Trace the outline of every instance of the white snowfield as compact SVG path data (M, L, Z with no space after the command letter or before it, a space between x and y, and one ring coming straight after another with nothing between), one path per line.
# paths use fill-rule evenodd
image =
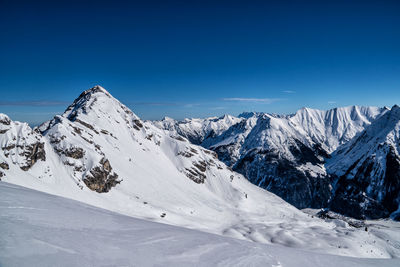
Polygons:
M339 220L326 221L301 212L275 195L252 184L242 176L233 172L215 157L212 152L178 137L174 138L149 122L144 122L101 87L90 89L62 114L34 131L25 124L11 121L3 114L0 118L7 123L1 126L0 142L4 150L0 150L0 163L9 167L0 170L4 173L2 181L64 197L122 214L118 215L68 200L1 183L0 246L1 260L9 265L20 266L19 263L38 263L47 258L53 263L63 264L63 259L71 265L88 266L110 265L131 266L164 263L189 265L194 263L207 266L219 263L224 266L239 265L286 266L334 266L351 266L355 262L362 266L399 263L396 259L384 261L353 259L316 254L321 253L362 258L400 258L400 230L397 222L385 221L369 221L368 232ZM101 193L91 190L85 183L85 179L92 174L92 169L105 165L103 159L108 159L108 178L116 174L120 183ZM30 167L26 169L33 161L25 158L27 146L32 147L35 142L44 143L45 159L39 159ZM224 236L217 236L148 222L150 220ZM254 242L250 243L227 238L231 237ZM145 219L146 222L121 215ZM269 246L258 243L273 244Z
M2 182L0 186L0 266L14 267L93 266L252 266L288 267L293 266L349 267L360 266L400 266L400 259L364 259L316 253L285 247L255 243L178 227L137 219L87 205L79 202Z

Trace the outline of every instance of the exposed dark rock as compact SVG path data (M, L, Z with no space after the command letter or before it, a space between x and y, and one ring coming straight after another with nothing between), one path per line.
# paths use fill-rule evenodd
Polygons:
M87 128L93 131L97 134L99 134L99 132L90 124L83 121L79 119L75 119L75 122L77 122L81 124Z
M133 126L135 129L139 131L140 129L141 127L142 129L143 125L140 121L141 120L133 120L134 125Z
M26 165L19 167L23 170L25 171L29 170L38 160L46 161L46 157L44 147L44 143L39 143L39 142L29 146L25 146L24 155L26 159Z
M0 134L2 134L6 133L9 129L1 129L0 132Z
M59 143L67 137L64 135L59 138L55 136L51 135L50 136L50 143L53 144L57 144Z
M228 166L232 166L236 162L236 158L233 155L235 154L233 153L234 149L235 149L233 144L228 144L230 145L222 145L215 148L213 148L213 150L216 154L218 159L222 161Z
M204 161L200 161L198 162L194 162L193 165L202 172L205 172L207 168L207 163Z
M355 162L344 175L339 178L336 183L336 189L335 194L330 203L330 209L339 213L359 219L376 219L389 217L391 213L395 212L399 208L400 194L400 162L396 155L394 148L390 147L386 159L386 171L377 174L376 169L376 159L372 157L366 159L360 164L360 159ZM355 175L349 174L356 171ZM378 183L373 181L382 181Z
M185 173L188 178L189 178L196 183L200 184L204 183L205 179L206 179L206 175L204 174L196 168L193 167L189 169L188 168L184 169L188 172Z
M189 158L195 155L187 151L180 151L176 154L179 155Z
M100 132L107 135L110 133L106 130L102 129Z
M352 218L346 217L340 214L339 214L326 209L322 210L316 214L318 218L333 220L341 220L346 222L351 226L356 228L360 228L365 227L365 225L364 221L360 220L357 220Z
M211 150L205 149L204 148L203 152L209 155L211 155L215 158L218 159L218 154L215 152Z
M5 169L3 170L8 170L9 169L9 165L5 162L1 162L0 164L0 168Z
M179 141L186 141L186 139L185 139L181 136L170 136L173 138Z
M75 159L79 159L83 158L85 153L83 149L81 148L75 147L71 147L71 148L64 150L63 153L64 154L68 157L74 158Z
M94 144L92 143L94 142L85 137L81 135L80 137L84 140L90 144Z
M83 181L90 189L99 193L103 193L107 192L111 190L111 188L115 186L121 182L121 180L118 180L118 175L114 172L112 172L112 168L109 161L104 158L99 162L100 166L95 167L90 170L90 174L86 175Z
M73 127L75 133L79 134L80 136L82 133L82 129L81 129L77 127Z
M4 117L0 119L0 124L7 125L7 126L11 124L11 120L9 118L5 117Z
M8 151L13 149L17 146L14 144L10 144L10 145L3 147L2 146L2 150Z
M288 202L300 209L309 207L314 208L322 208L327 206L332 193L330 183L331 181L329 176L325 177L318 176L316 177L306 172L303 172L297 169L298 164L280 157L278 152L271 150L270 151L254 149L241 158L232 169L244 175L252 183L276 194ZM305 158L318 161L317 157L310 155L306 149L306 154ZM300 162L305 162L305 159L298 158ZM301 153L301 149L295 152ZM300 158L303 154L298 154Z

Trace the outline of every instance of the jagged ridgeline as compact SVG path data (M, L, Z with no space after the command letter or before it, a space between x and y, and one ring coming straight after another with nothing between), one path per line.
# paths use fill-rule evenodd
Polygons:
M44 161L41 167L48 171L39 174L40 178L46 177L50 179L50 166L55 154L66 172L80 188L86 187L99 193L106 193L119 184L128 176L126 170L134 169L135 159L138 150L144 153L151 150L149 144L160 147L164 138L175 146L171 150L173 157L189 159L180 166L177 170L195 183L203 183L207 177L207 170L212 167L222 169L225 165L215 161L216 157L215 153L207 150L192 147L186 140L179 137L164 137L160 130L149 123L145 123L124 105L114 98L103 87L97 86L89 90L85 91L68 107L64 113L32 130L26 123L13 122L5 115L0 116L2 152L0 165L1 171L0 176L5 176L11 165L19 166L22 171L29 171L37 161ZM50 160L46 161L46 153L51 153ZM39 172L39 167L34 172ZM132 172L128 172L130 177Z
M88 190L97 193L106 193L120 190L125 194L132 191L158 193L162 190L167 190L166 194L182 194L181 189L169 187L182 179L184 184L203 185L207 192L226 199L225 190L233 190L231 197L246 198L246 184L231 186L242 174L252 183L274 193L298 208L327 208L357 218L384 218L390 216L399 220L400 183L399 136L399 108L353 107L338 108L326 111L304 108L291 115L280 115L261 113L244 113L237 117L227 116L179 121L168 118L155 122L142 120L99 85L83 92L62 114L34 129L30 128L26 123L14 122L4 114L0 114L0 179L52 192L55 188L64 194L63 188L69 188L70 184L82 191ZM204 187L193 187L194 192Z
M169 118L154 122L158 127L183 136L217 153L219 158L234 170L244 175L249 181L278 195L298 208L326 208L358 218L379 218L391 216L397 220L400 199L399 192L399 122L398 107L389 108L365 107L352 106L324 111L304 108L291 115L281 115L261 113L242 113L239 117L225 116L219 118L174 120Z

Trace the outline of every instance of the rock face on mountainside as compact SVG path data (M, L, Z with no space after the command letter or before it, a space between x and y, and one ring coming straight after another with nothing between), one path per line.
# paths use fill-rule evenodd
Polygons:
M0 177L5 176L5 170L9 170L9 164L17 166L23 171L27 171L34 166L37 161L46 161L46 153L44 149L44 141L42 136L38 133L32 130L26 123L14 122L9 119L6 115L0 113L0 144L1 148L0 155Z
M335 211L358 218L379 218L386 217L393 213L393 216L399 220L400 188L400 158L399 154L400 142L400 108L395 105L392 109L378 119L369 127L358 136L340 148L333 154L333 158L327 165L328 171L339 176L335 184L334 197L330 204L330 208Z
M359 218L380 218L388 216L398 209L397 197L399 180L397 173L399 159L397 146L380 143L368 143L369 150L375 151L378 146L386 152L379 157L373 153L363 160L349 152L342 152L352 146L354 151L362 151L353 143L366 134L364 129L383 128L380 122L396 110L396 105L391 112L388 108L363 107L353 106L352 107L338 108L326 111L304 108L292 115L285 116L250 112L239 115L239 121L217 135L203 137L201 145L216 152L219 158L234 170L242 174L253 183L274 193L299 208L330 208L341 213ZM396 131L396 125L393 123L385 128ZM380 134L378 129L371 135L376 137ZM393 121L398 123L399 119L394 116ZM169 125L168 129L179 127ZM398 136L391 132L389 136ZM352 164L343 165L344 161ZM190 125L188 118L185 124ZM382 163L378 163L380 159L384 159ZM380 174L376 175L379 168ZM181 135L187 136L186 132Z

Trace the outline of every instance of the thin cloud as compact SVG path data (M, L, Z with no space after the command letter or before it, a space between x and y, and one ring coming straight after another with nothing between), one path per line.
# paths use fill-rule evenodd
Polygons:
M132 105L149 106L180 106L183 104L172 102L128 102L128 104Z
M338 102L334 101L328 101L328 104L336 104Z
M49 106L64 106L69 104L69 102L61 101L0 101L0 106L34 106L39 107L44 106L42 107Z
M221 100L226 101L244 102L262 103L266 104L270 104L281 100L282 99L274 98L224 98Z
M218 106L219 107L214 107L208 108L211 110L221 110L226 109L226 107Z
M192 108L198 106L202 105L201 104L195 103L187 103L189 104L184 104L184 107L187 108Z
M293 94L297 92L290 90L283 90L285 91L281 91L288 94Z

